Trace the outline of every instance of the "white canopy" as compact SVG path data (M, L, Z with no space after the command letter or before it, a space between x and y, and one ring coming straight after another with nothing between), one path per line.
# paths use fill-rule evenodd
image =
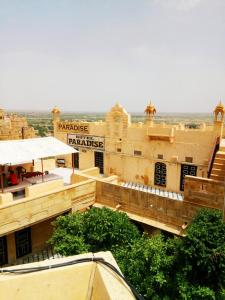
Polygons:
M11 164L13 165L38 159L43 158L74 153L78 152L78 151L53 137L45 137L41 138L37 138L18 140L14 140L0 141L0 165Z

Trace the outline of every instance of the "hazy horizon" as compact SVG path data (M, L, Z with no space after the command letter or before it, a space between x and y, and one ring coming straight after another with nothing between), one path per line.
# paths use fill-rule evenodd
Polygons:
M155 104L157 111L166 113L181 112L212 113L216 105L220 100L225 102L225 0L219 0L107 0L86 1L74 0L35 0L8 1L0 0L0 106L7 110L48 111L57 104L63 112L76 111L107 112L118 100L129 113L143 111L150 100Z
M155 116L155 119L168 116L169 117L177 117L175 116L181 117L185 117L185 116L189 117L193 116L194 117L200 116L201 117L205 117L213 119L213 113L201 112L157 112ZM109 110L107 111L100 111L96 112L92 111L61 111L61 116L63 117L66 115L72 116L75 115L85 115L92 116L96 115L105 116ZM31 110L8 110L5 112L10 114L13 113L24 115L29 114L27 115L33 114L35 115L40 114L51 115L51 109L50 111L46 110L35 110L37 111ZM137 112L139 111L134 112L128 111L128 112L131 116L141 116L145 117L145 113L143 112Z
M156 117L160 115L203 115L212 116L213 118L213 114L209 112L157 112ZM62 116L64 114L105 114L111 110L107 110L109 111L61 111ZM11 113L13 112L24 113L42 113L51 114L51 111L45 110L22 110L16 109L18 110L6 110L6 114L7 112ZM126 111L130 114L134 114L143 115L144 117L145 113L144 112L132 111Z

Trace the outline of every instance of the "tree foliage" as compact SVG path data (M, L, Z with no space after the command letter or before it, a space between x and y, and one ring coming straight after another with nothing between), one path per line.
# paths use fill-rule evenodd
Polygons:
M113 246L114 250L118 247L127 245L140 236L140 235L135 225L131 223L129 219L125 213L115 212L107 208L94 208L82 213L76 213L58 217L54 223L55 229L50 242L54 247L55 251L63 255L71 255L86 252L87 250L92 252L110 250ZM76 236L75 244L71 243Z
M115 256L123 273L136 287L141 294L148 299L169 299L167 295L171 285L171 280L173 273L174 257L174 243L169 240L166 241L162 235L157 235L150 238L143 236L142 238L135 240L131 247L121 248L116 251Z
M186 237L182 238L166 238L162 235L148 237L139 233L135 225L131 223L128 217L124 213L116 212L106 208L101 209L93 208L83 213L77 213L59 217L54 223L55 229L51 241L56 251L63 255L71 255L90 251L94 252L108 250L112 251L122 271L129 281L148 299L159 300L179 299L184 300L225 300L225 224L222 220L222 216L220 212L215 210L201 210L188 228Z
M53 223L55 229L53 234L49 242L54 246L54 250L58 253L65 256L78 254L88 252L90 249L89 245L85 243L85 240L83 235L83 231L84 215L80 213L70 214L63 216L58 217Z
M187 234L185 238L180 241L178 251L179 254L177 260L177 264L179 267L177 275L177 282L182 292L182 286L185 294L190 294L189 299L214 299L219 298L225 285L225 224L223 221L221 212L214 210L205 209L200 211L187 230Z

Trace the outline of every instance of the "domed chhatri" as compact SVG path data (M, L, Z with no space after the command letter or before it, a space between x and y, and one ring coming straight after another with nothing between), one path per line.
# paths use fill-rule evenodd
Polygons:
M219 122L223 122L224 118L225 110L225 108L221 101L220 101L218 105L215 107L214 112L214 121Z
M156 110L154 105L150 102L147 106L145 110L146 118L146 124L150 125L151 127L153 124L153 120L155 113L156 115Z
M59 108L56 106L52 109L52 114L59 114L61 112Z
M218 111L223 112L225 112L225 108L221 101L220 101L218 105L215 107L214 112L214 113Z
M145 110L145 113L148 115L155 115L156 111L155 106L150 102L147 106Z
M122 105L118 102L117 101L114 107L117 108L122 108Z

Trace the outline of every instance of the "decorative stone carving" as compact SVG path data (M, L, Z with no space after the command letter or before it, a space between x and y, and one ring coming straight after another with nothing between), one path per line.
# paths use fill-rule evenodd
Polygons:
M118 103L116 103L116 104L106 116L107 134L108 136L112 136L119 139L126 137L127 133L127 129L130 123L130 116L122 106Z

